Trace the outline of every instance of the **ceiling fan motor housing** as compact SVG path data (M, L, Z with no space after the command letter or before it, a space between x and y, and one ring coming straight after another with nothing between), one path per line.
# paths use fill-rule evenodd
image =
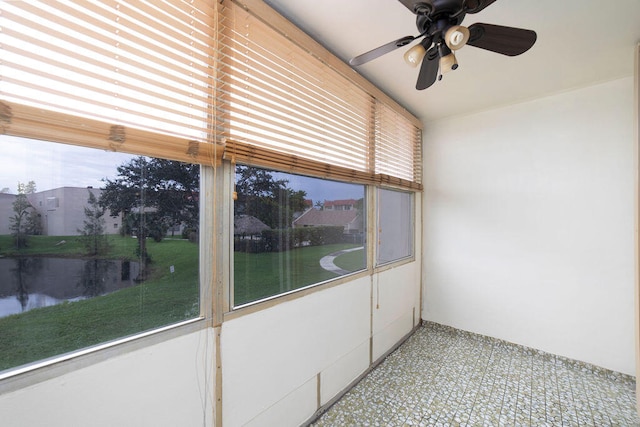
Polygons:
M452 25L460 25L465 17L465 13L461 13L463 6L463 0L430 0L426 1L419 1L415 3L414 8L416 11L416 27L421 34L428 32L433 35L433 33L445 30ZM425 13L420 13L419 10L425 10Z

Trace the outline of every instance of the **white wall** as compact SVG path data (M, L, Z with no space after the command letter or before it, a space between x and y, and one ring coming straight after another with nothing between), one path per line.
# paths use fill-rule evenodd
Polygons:
M424 265L426 282L423 317L428 320L499 338L634 375L634 196L633 81L630 77L503 108L427 124L425 135L425 202Z
M370 364L389 350L419 322L420 260L385 271L372 277L368 276L257 312L224 322L221 336L223 416L223 426L230 427L245 425L254 426L297 426L311 417L320 406L328 402L367 369Z
M104 427L121 426L144 426L163 427L213 425L213 393L215 389L212 373L212 360L214 360L213 331L209 330L194 333L159 344L118 356L76 371L9 393L0 395L0 424L4 427L43 426L59 427L80 426Z

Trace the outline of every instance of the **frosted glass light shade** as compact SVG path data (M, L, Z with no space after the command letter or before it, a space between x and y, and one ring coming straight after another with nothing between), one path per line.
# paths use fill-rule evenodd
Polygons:
M455 56L453 52L447 55L440 58L440 66L441 74L444 74L452 70L455 70L458 66L458 64Z
M422 43L419 43L408 50L404 55L404 59L407 64L415 68L421 63L426 53L426 50Z

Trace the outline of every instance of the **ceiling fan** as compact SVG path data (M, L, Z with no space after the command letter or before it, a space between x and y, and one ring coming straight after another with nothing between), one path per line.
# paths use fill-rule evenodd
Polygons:
M405 46L418 39L423 39L405 53L404 58L407 63L414 67L421 65L415 89L422 90L428 88L445 73L459 68L454 52L467 44L476 47L509 56L519 55L530 49L537 40L536 32L530 30L483 23L474 23L467 28L461 25L465 15L479 13L497 0L398 0L416 16L416 24L419 34L415 36L408 36L397 39L351 59L349 63L354 66L358 66L377 58L398 48Z

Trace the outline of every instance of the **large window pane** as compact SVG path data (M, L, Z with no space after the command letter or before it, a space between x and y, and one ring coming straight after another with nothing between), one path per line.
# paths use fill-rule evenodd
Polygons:
M238 306L316 284L366 268L365 233L365 186L278 172L248 166L238 165L236 169L236 185L237 199L234 204L234 306Z
M3 152L0 173L0 371L199 316L198 250L199 208L199 166L164 160L52 143L1 136L0 142Z
M383 264L411 256L413 255L413 223L414 219L413 210L413 193L384 189L378 189L377 196L378 245L377 250L377 265Z

